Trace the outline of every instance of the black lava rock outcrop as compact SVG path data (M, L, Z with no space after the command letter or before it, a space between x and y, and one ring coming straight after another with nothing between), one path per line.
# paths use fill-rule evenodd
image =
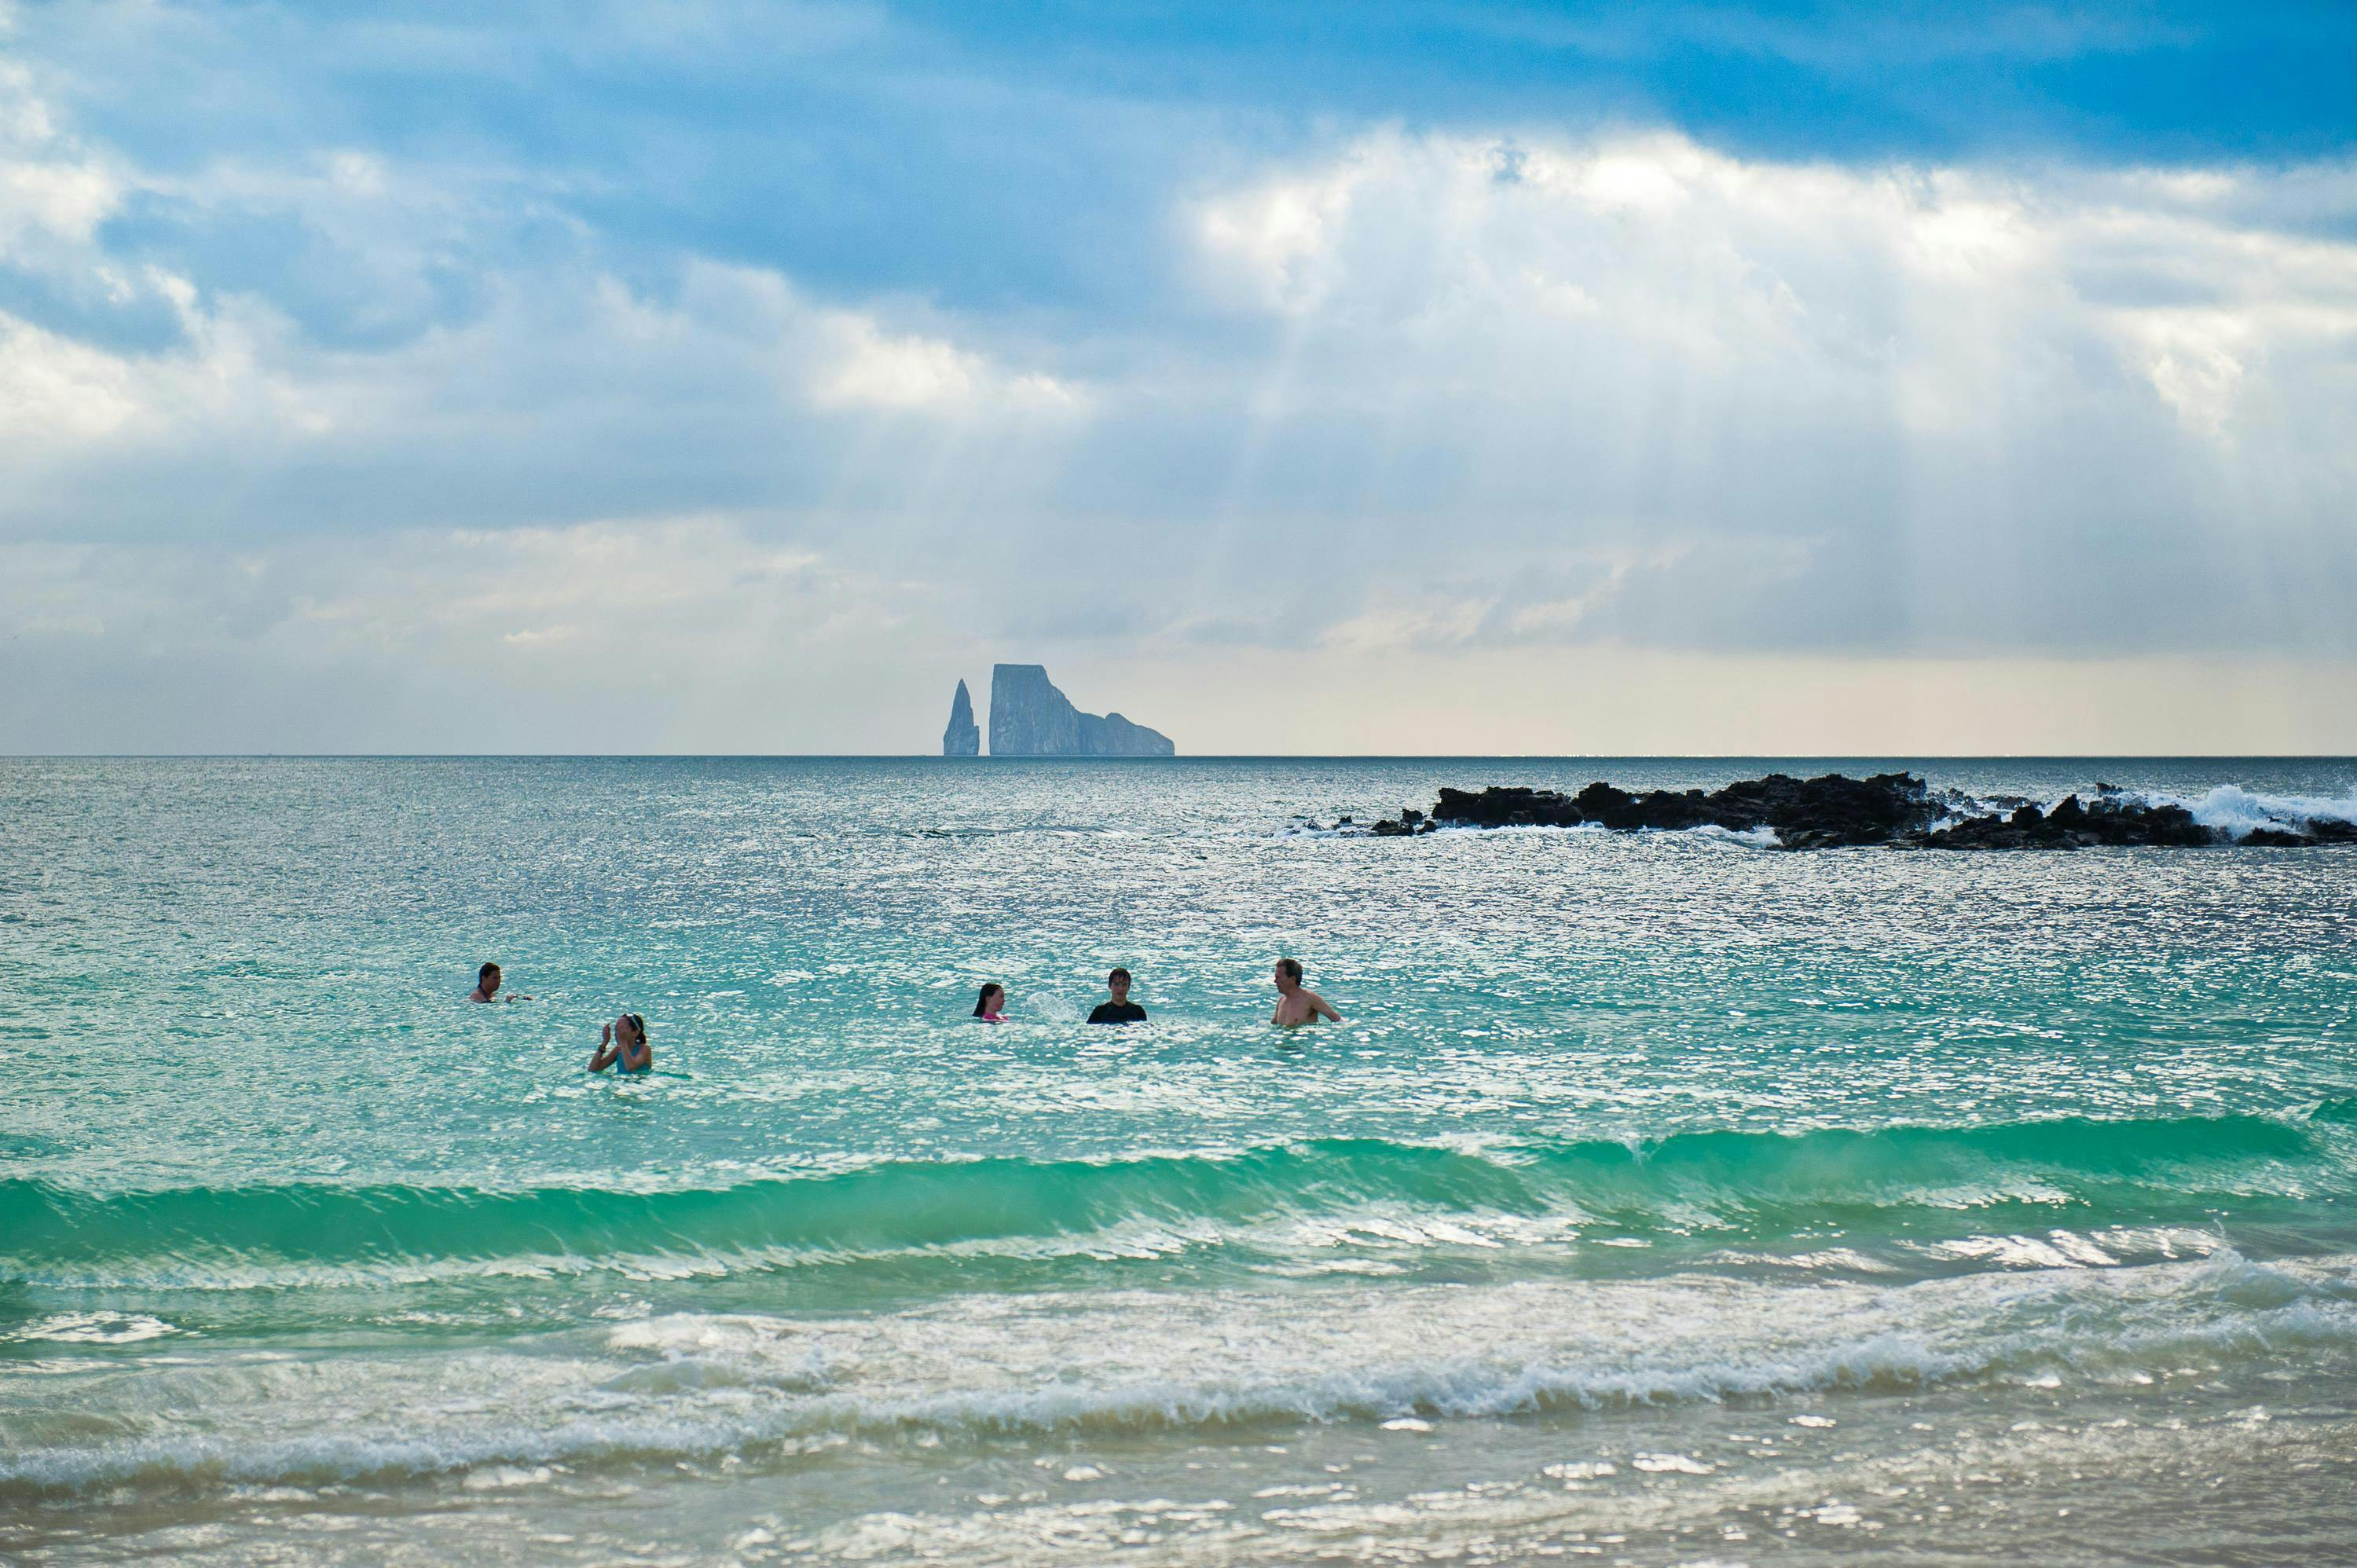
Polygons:
M1477 792L1444 788L1429 817L1411 809L1372 826L1375 837L1412 836L1446 828L1597 825L1618 831L1672 831L1715 827L1737 833L1770 830L1783 849L1807 849L1872 845L1950 850L2071 849L2101 845L2200 846L2231 842L2272 847L2357 842L2357 825L2328 819L2306 819L2253 832L2237 840L2197 822L2189 811L2100 786L2084 800L2074 794L2048 808L2028 800L1985 803L1932 790L1921 778L1898 772L1857 779L1838 773L1805 780L1781 774L1733 783L1717 791L1624 790L1604 782L1592 783L1575 795L1519 786L1492 786Z

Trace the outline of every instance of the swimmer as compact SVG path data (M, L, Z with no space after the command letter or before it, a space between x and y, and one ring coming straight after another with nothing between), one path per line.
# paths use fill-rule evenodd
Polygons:
M990 1024L999 1024L1005 1022L1002 1013L1006 1001L1006 993L1003 987L995 983L982 986L973 1015L976 1020Z
M470 1003L488 1004L495 999L502 984L502 972L498 963L487 961L479 967L478 985L468 999ZM533 999L527 994L521 995L511 993L507 999L511 1002Z
M1089 1015L1087 1022L1092 1025L1115 1025L1146 1021L1146 1013L1143 1006L1127 999L1133 978L1125 968L1116 967L1110 972L1107 983L1110 1000L1096 1006Z
M646 1026L641 1015L623 1014L602 1030L599 1044L587 1067L593 1075L613 1066L619 1075L634 1075L648 1072L651 1067L651 1050L646 1036Z
M1271 1022L1275 1025L1289 1027L1315 1023L1320 1016L1338 1023L1342 1021L1340 1014L1318 994L1302 987L1303 967L1297 959L1282 958L1276 963L1273 979L1280 997Z

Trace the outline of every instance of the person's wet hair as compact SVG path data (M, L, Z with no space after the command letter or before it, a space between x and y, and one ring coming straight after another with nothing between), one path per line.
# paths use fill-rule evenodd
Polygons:
M977 1017L985 1016L991 1010L991 1000L994 995L1004 996L1003 987L995 983L984 985L981 989L973 1015Z
M1277 966L1290 978L1297 982L1302 980L1304 972L1301 963L1297 959L1287 957L1279 959Z
M1108 975L1108 984L1117 982L1129 983L1133 978L1125 967L1114 967Z
M479 968L479 983L500 975L501 972L500 966L495 962L486 961Z
M642 1015L633 1013L622 1015L631 1026L640 1042L646 1042L648 1034L647 1026Z

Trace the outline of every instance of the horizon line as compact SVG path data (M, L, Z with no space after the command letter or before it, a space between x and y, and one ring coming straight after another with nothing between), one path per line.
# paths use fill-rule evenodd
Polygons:
M920 761L955 765L1045 762L1149 766L1192 762L1561 762L1586 761L1690 762L1768 761L2075 762L2079 761L2188 762L2222 761L2357 763L2357 753L2315 752L1885 752L1305 753L1209 753L1171 756L982 755L950 757L930 752L880 753L532 751L528 752L377 752L351 751L174 752L168 751L0 752L0 761L248 761L273 760L342 761Z

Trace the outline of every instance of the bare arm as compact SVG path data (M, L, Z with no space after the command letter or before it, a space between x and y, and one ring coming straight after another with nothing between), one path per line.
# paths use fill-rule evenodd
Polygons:
M1342 1021L1341 1016L1319 993L1310 993L1308 997L1314 1015L1337 1023Z
M616 1062L621 1053L612 1043L613 1026L609 1024L603 1028L598 1045L588 1064L588 1070L592 1073L602 1072Z

